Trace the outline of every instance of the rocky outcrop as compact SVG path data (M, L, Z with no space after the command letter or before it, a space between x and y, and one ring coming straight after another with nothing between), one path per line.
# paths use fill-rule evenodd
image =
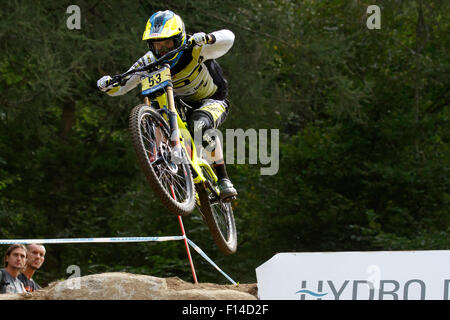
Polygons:
M26 300L30 299L35 300L257 300L257 284L221 285L210 283L204 283L194 284L186 282L178 278L161 278L145 275L137 275L128 273L114 272L91 275L55 282L44 288L33 293L17 294L6 294L0 295L0 300Z

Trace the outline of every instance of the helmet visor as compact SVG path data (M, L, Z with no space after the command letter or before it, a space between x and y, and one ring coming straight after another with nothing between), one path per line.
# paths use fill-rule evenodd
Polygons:
M160 57L166 54L172 50L176 48L175 47L172 40L168 41L166 38L166 40L158 41L152 40L154 41L148 41L149 48L152 50L155 55L155 56Z
M156 57L160 57L177 48L178 46L174 38L169 38L167 39L163 39L147 40L147 43L150 50L154 53Z

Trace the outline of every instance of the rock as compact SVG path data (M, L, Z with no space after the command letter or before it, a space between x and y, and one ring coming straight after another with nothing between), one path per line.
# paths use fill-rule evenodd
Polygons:
M23 300L23 297L26 295L24 294L0 294L0 300Z
M0 300L104 300L256 300L257 292L256 284L245 284L236 286L232 285L221 285L210 283L202 283L198 284L188 283L178 278L161 278L145 275L137 275L129 273L113 272L85 276L52 283L48 286L36 292L24 294L6 294L0 295Z

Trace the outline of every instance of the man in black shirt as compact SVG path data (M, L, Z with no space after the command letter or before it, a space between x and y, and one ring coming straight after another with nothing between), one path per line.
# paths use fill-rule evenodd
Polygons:
M29 244L27 247L28 254L26 266L22 272L18 277L18 278L23 284L27 292L32 292L42 288L32 279L32 277L36 270L41 267L45 259L45 255L46 251L43 245L39 244Z

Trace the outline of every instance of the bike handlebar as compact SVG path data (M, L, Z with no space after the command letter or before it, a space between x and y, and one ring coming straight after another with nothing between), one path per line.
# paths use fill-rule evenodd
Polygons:
M165 62L167 62L167 58L176 54L184 50L192 48L195 44L195 42L189 42L169 52L161 57L155 61L149 64L142 67L130 70L124 73L113 76L109 84L110 85L112 85L122 81L126 76L139 72L142 72L151 70L164 63Z

